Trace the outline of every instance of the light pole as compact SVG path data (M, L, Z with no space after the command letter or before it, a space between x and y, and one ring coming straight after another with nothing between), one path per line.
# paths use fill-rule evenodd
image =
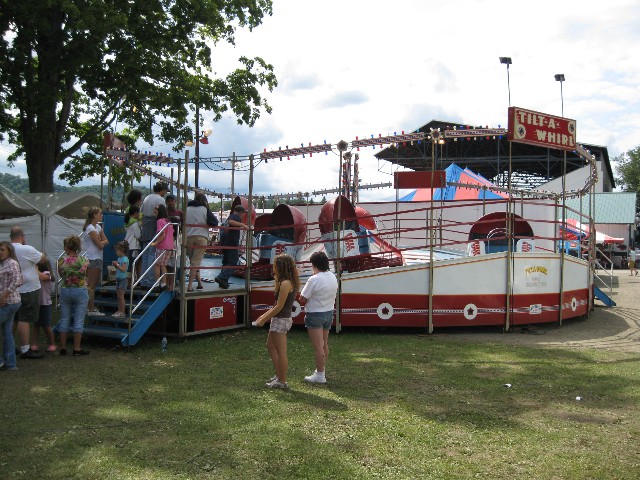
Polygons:
M197 189L199 185L199 164L200 160L199 151L199 143L208 144L208 138L206 138L212 134L212 130L204 130L201 137L199 129L200 128L199 124L200 120L199 108L196 104L195 111L195 115L196 119L195 124L195 142L190 140L185 142L185 146L190 147L195 145L195 163L194 184Z
M195 131L195 140L196 138L195 147L195 162L194 183L196 189L199 185L199 163L200 159L199 154L199 121L200 123L199 107L200 106L196 105L195 110L195 115L196 119L195 126L196 130Z
M509 103L509 107L511 107L510 90L510 84L509 67L512 63L512 61L511 57L499 57L500 63L506 65L507 71L508 94Z
M555 74L554 78L555 78L556 81L560 82L561 98L561 107L562 117L564 117L563 98L563 82L565 81L565 77L564 74Z

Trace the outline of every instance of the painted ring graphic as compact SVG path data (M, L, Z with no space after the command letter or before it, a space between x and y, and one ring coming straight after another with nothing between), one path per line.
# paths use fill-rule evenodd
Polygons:
M297 300L293 302L292 307L292 318L296 317L300 314L301 310L301 306L299 302Z
M394 310L392 306L388 303L383 303L378 306L377 310L377 314L379 318L383 320L387 320L391 318L393 316Z
M577 301L575 297L574 296L571 300L571 310L575 312L577 308Z
M468 320L474 320L476 317L478 313L478 309L476 305L470 303L465 306L463 311L464 317Z
M516 124L515 129L515 138L520 139L522 139L526 137L526 127L522 124Z

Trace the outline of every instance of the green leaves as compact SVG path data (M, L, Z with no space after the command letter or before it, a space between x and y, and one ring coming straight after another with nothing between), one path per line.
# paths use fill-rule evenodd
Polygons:
M616 171L618 175L616 178L616 182L626 191L631 192L636 192L640 193L640 146L637 147L624 153L613 159L613 162L617 164Z
M147 0L104 2L96 0L65 0L61 2L33 0L29 2L3 2L0 20L4 35L0 41L0 103L4 106L0 118L0 137L9 136L26 158L32 191L51 191L54 170L72 155L83 167L74 162L65 167L65 175L73 180L101 169L96 163L101 151L91 153L80 150L115 121L128 126L134 136L152 144L159 137L163 142L179 144L192 137L190 108L196 104L203 110L212 110L216 121L229 109L238 117L238 122L253 125L262 113L272 111L263 94L278 85L272 66L260 58L239 58L240 66L225 78L218 78L213 75L212 48L220 41L233 42L236 29L245 27L252 29L260 24L264 15L271 15L271 0Z

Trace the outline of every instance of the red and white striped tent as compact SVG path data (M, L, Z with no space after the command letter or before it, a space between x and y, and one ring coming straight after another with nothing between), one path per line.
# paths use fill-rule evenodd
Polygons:
M589 238L590 233L589 224L583 224L575 219L566 219L565 224L566 238L569 240L576 240ZM612 237L603 233L596 231L596 244L623 244L626 240L623 238Z
M459 200L494 199L508 198L508 194L499 190L495 190L495 185L485 178L480 175L473 172L467 168L464 169L453 163L445 169L447 186L443 188L433 188L433 199L442 201ZM419 188L405 195L398 200L402 202L431 201L432 188ZM484 188L468 188L463 185L486 187ZM452 182L459 185L451 185Z

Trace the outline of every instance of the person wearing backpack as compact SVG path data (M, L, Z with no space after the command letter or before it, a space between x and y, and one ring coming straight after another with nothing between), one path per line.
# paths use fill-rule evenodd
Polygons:
M203 287L201 280L200 268L209 239L209 227L216 227L219 223L217 217L210 211L208 201L204 193L197 192L193 200L188 203L186 213L185 223L187 238L187 252L190 262L190 269L187 290L189 292L193 291L193 285L194 277L197 281L197 289L202 291Z

